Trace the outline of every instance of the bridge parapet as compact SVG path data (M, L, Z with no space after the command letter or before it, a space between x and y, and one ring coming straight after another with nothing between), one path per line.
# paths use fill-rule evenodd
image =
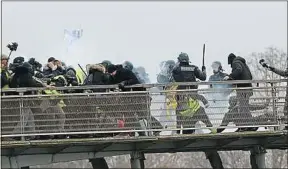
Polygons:
M138 135L146 135L161 134L165 133L172 134L180 128L182 133L193 132L197 132L201 129L210 129L210 131L215 132L215 127L219 130L235 128L239 128L252 130L258 127L273 127L277 130L281 130L284 124L281 118L284 114L285 100L286 84L283 84L284 80L272 80L268 81L239 81L217 82L184 83L162 84L153 84L129 86L129 88L140 87L146 88L146 91L139 91L121 92L117 91L117 86L113 85L107 86L91 86L55 88L60 94L49 95L37 94L35 93L46 89L40 88L23 88L2 90L6 95L2 97L1 106L1 138L30 137L35 137L47 135L84 136L113 136L120 133L131 134L137 132ZM254 87L244 88L237 88L233 86L240 83L252 83ZM198 86L198 89L190 89L176 90L178 85L185 86ZM86 90L97 89L106 89L107 92L99 93L83 92ZM213 88L206 88L211 85L219 85ZM28 92L34 92L33 95L24 95ZM236 126L229 126L233 122ZM201 126L200 121L206 124ZM109 91L114 88L114 92Z

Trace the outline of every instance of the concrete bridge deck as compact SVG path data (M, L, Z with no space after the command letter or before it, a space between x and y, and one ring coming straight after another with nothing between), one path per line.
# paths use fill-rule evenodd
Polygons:
M27 166L38 165L62 162L86 159L90 159L104 157L119 155L130 154L134 152L153 153L165 153L184 152L217 150L221 151L238 150L249 150L256 146L260 146L266 149L287 149L288 147L287 131L267 131L263 132L252 132L234 133L212 134L201 134L185 135L163 136L127 137L96 138L76 139L48 140L18 141L2 141L1 148L2 168L17 168ZM32 160L37 158L37 160Z

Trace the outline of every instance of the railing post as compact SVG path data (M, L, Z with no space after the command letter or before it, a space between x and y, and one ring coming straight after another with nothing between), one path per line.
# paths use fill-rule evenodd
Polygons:
M100 158L97 158L89 159L89 161L91 164L93 169L109 169L108 165L104 157Z
M21 135L25 134L24 133L25 118L23 110L24 107L23 98L24 93L23 92L19 92L20 98L20 102L19 100L20 104L19 102L20 106L19 104L20 110L20 131ZM24 136L21 136L21 140L24 141L25 139L25 137Z
M148 91L147 90L146 96L146 100L147 116L148 116L147 119L147 125L146 129L149 131L146 132L148 136L152 136L153 134L154 133L149 130L152 129L153 125L152 124L152 120L150 108L151 103L150 99L150 95Z
M251 168L254 169L262 169L266 168L265 159L265 154L267 153L266 149L260 146L257 146L250 150L251 155L250 153L250 160Z
M136 152L138 151L134 152L133 152L130 154L131 158L130 160L131 164L131 169L144 169L145 167L144 161L145 159L144 153L140 152Z
M278 126L279 125L279 121L276 105L276 98L277 100L276 93L276 89L274 85L274 83L271 83L272 101L273 99L272 104L272 106L273 114L275 118L275 123L276 121ZM274 127L274 130L279 130L279 127Z

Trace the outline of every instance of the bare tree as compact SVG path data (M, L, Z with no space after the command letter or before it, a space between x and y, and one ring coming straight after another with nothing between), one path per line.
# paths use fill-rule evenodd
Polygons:
M264 52L258 53L252 53L251 57L249 58L247 62L250 68L253 75L259 79L268 79L266 80L273 79L279 79L282 77L281 76L269 71L261 66L259 63L259 59L264 59L267 63L268 64L279 69L281 69L285 70L287 66L287 53L286 53L279 49L275 47L268 47ZM287 167L287 151L279 150L272 150L272 155L271 159L273 168L283 168ZM280 92L276 94L280 95L278 96L285 96L285 92ZM271 93L264 93L262 94L268 95ZM280 83L277 85L285 85Z

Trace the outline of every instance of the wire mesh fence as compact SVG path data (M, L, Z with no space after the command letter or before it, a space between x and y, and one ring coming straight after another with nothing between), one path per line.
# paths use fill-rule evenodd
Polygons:
M286 86L265 85L248 88L207 88L189 89L189 87L177 91L178 85L173 85L165 86L164 90L155 87L149 88L143 92L118 92L96 93L75 93L52 95L24 95L22 91L19 93L23 95L8 95L2 96L1 105L1 137L5 137L49 135L113 134L126 133L143 136L152 134L156 135L162 132L173 131L186 134L193 133L200 128L207 128L214 132L217 128L218 133L227 128L232 128L229 124L233 123L235 127L251 131L258 127L280 126L285 122L280 119L287 113Z

